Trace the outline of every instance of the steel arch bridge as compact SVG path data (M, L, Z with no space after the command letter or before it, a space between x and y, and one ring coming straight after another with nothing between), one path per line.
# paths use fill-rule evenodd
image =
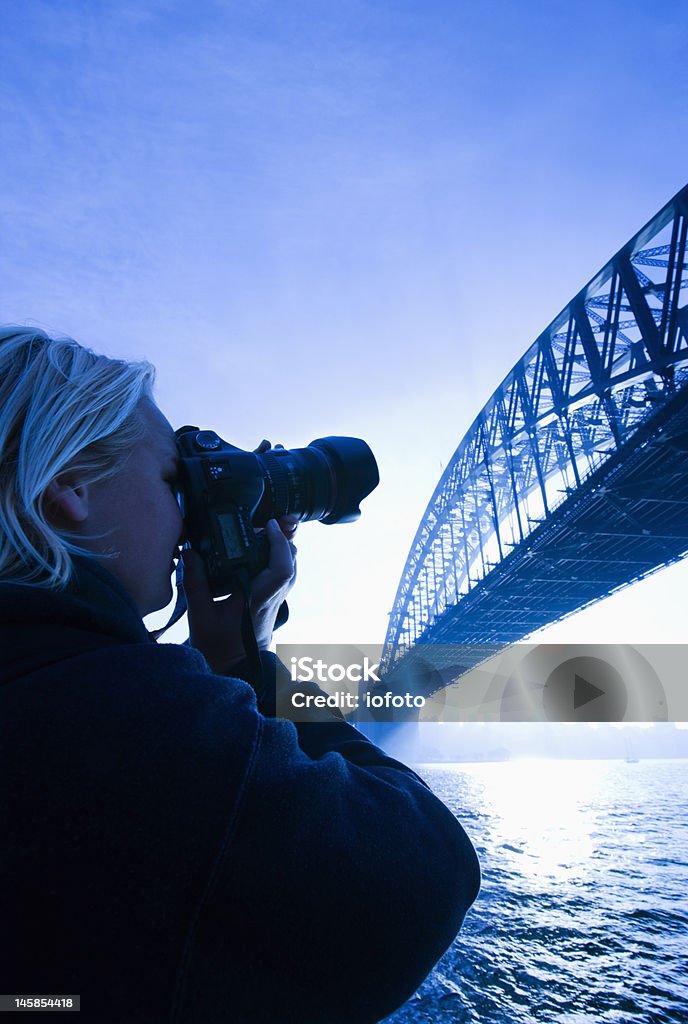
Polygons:
M455 452L435 490L416 533L398 587L385 642L382 668L391 674L413 647L423 644L462 644L462 665L467 668L497 650L688 554L688 325L686 244L688 197L687 185L599 271L533 343L485 404Z

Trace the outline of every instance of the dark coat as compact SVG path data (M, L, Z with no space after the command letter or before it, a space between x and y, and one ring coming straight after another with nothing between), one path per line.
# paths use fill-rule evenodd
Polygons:
M127 594L109 573L84 560L67 592L0 583L0 843L0 993L81 994L80 1024L220 1024L372 1024L407 1000L454 937L479 887L479 871L474 851L460 824L414 773L388 756L341 719L297 725L260 714L252 688L245 681L212 675L202 655L188 646L153 643Z

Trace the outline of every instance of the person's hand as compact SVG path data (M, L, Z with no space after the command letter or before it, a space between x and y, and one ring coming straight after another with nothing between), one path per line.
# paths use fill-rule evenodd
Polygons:
M195 552L189 549L183 551L184 575L184 589L187 601L191 644L203 653L211 668L216 674L231 674L231 668L245 656L241 634L241 626L244 598L242 593L235 593L221 600L214 600L211 594L201 557ZM266 525L265 531L270 545L269 565L252 580L250 610L259 650L267 649L270 644L277 614L296 578L296 549L292 542L298 522L294 517L286 516L279 521L272 519Z

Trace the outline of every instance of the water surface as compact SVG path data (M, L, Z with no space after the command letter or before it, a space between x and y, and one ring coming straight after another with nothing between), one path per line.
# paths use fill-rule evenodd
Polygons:
M412 1000L387 1019L388 1024L415 1024L429 1021L492 1024L595 1024L680 1024L688 1019L688 761L547 761L541 760L472 765L421 765L417 770L459 818L476 846L482 869L482 890L456 941Z

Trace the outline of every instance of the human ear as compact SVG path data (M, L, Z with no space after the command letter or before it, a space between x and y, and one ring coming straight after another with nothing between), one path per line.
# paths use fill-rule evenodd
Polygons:
M57 528L69 528L85 521L88 515L88 486L79 478L77 474L67 471L60 474L50 482L45 492L45 503L47 516Z

